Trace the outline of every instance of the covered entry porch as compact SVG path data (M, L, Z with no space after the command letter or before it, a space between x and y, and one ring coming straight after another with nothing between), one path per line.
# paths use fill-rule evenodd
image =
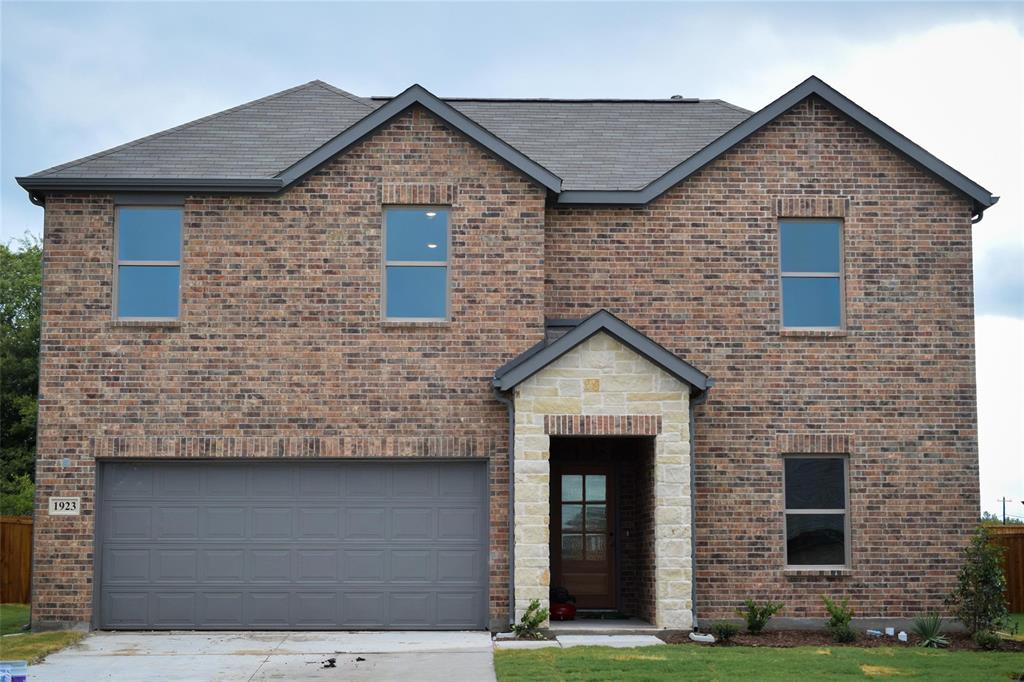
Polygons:
M556 338L534 348L502 368L495 376L495 387L510 393L514 404L513 501L514 618L519 619L534 598L549 607L551 587L564 587L576 597L579 608L609 611L642 619L660 629L689 629L694 625L691 441L691 403L701 402L711 382L708 377L608 312L600 311Z

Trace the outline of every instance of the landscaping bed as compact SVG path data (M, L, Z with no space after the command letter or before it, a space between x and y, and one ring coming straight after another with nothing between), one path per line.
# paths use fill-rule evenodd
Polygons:
M886 647L923 649L917 646L919 639L913 634L909 634L909 643L903 643L892 637L872 637L861 634L856 641L848 644L836 643L828 632L811 630L769 630L756 635L741 632L732 637L728 642L718 642L713 645L695 643L684 633L676 633L664 636L663 640L670 644L690 645L700 647L753 647L786 648L805 646L871 648ZM945 649L960 651L982 650L966 633L947 633L948 645ZM1002 651L1017 652L1024 652L1024 641L1009 640L1003 640Z

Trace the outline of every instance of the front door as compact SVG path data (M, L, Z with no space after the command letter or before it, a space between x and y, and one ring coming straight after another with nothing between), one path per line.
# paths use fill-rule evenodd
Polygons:
M576 607L584 609L617 609L614 552L613 468L608 464L590 464L565 462L553 464L551 500L553 585L566 588L576 599Z

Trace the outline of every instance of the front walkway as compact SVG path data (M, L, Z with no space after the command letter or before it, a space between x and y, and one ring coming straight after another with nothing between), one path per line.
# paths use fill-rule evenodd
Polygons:
M75 646L50 656L42 663L29 668L31 682L64 682L68 680L174 682L246 682L262 680L394 680L403 682L437 680L451 681L495 681L490 632L160 632L96 632Z

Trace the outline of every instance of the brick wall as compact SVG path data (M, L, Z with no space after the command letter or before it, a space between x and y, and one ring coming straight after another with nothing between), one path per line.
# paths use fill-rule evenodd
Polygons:
M49 196L47 201L38 478L40 509L37 518L33 615L38 624L66 624L90 620L95 457L442 456L491 459L491 617L506 618L508 573L507 416L489 389L494 369L543 337L543 249L544 192L420 110L407 113L278 197L188 197L184 209L183 313L179 325L113 323L111 310L114 198L102 195ZM381 322L381 201L451 203L452 323L418 325ZM50 495L82 496L83 517L48 517L43 506Z
M819 100L808 100L649 205L637 208L553 208L546 217L546 315L572 319L603 306L717 379L707 404L696 409L697 563L697 612L700 619L729 617L745 597L785 601L787 616L823 616L821 593L848 595L860 615L905 616L939 609L955 578L959 551L978 514L978 473L975 399L970 207L968 201L899 157ZM804 447L846 447L850 456L853 571L839 576L783 572L783 492L780 435ZM842 334L779 333L778 214L844 217L847 330ZM826 432L832 439L806 438Z

